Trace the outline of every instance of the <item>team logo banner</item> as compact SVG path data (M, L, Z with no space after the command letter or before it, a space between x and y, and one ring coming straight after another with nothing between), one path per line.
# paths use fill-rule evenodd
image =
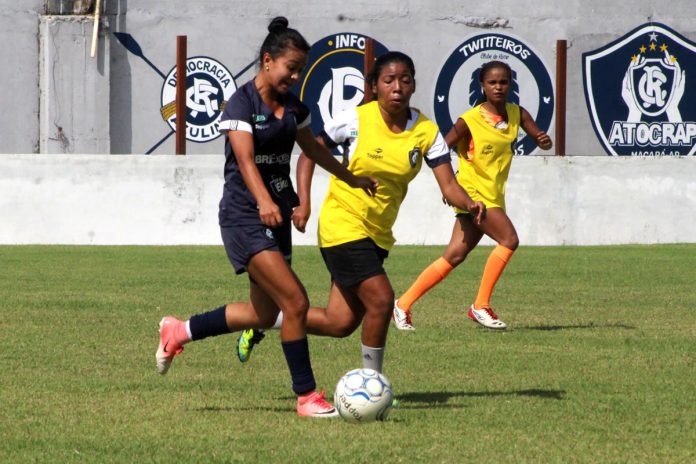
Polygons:
M308 58L308 63L304 74L292 90L310 108L312 121L311 126L314 133L318 134L323 128L324 122L333 118L343 110L357 107L364 99L364 83L365 77L363 73L366 36L347 32L327 36L312 45ZM388 51L381 43L374 41L375 57Z
M686 86L688 78L696 79L696 43L690 41L668 27L658 23L649 23L640 26L619 39L599 49L583 54L583 80L586 100L595 131L607 153L611 155L651 156L672 155L692 155L696 150L696 86Z
M552 81L547 67L536 52L519 38L509 35L491 33L473 36L467 39L452 52L441 69L436 82L434 101L434 112L436 121L443 135L447 134L458 117L477 103L483 95L479 79L480 68L484 63L495 60L507 63L513 71L513 84L508 100L525 108L535 120L542 131L549 132L553 118L554 104L554 95ZM536 143L521 130L513 150L514 155L528 155L536 150Z
M256 64L256 59L248 64L235 75L231 74L229 70L219 61L209 57L199 56L186 59L187 78L186 90L187 140L200 143L210 142L220 136L219 121L227 101L237 89L236 80ZM176 131L176 65L166 75L149 59L139 43L130 33L114 32L114 36L122 46L133 55L139 58L162 79L159 114L168 131L159 140L144 153L151 154L156 150Z
M187 140L202 143L210 141L220 136L219 123L226 102L237 89L234 78L224 65L213 58L199 56L187 59L186 100ZM172 130L176 130L176 65L165 78L161 93L161 114Z

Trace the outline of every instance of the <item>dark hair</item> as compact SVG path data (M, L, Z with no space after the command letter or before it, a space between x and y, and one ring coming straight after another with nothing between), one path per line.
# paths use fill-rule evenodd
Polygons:
M280 16L275 18L269 23L268 30L269 32L264 41L261 47L259 57L259 61L262 65L264 53L267 53L274 59L283 54L290 48L295 48L306 53L310 50L310 46L303 36L297 30L288 27L289 21L284 17Z
M502 68L506 70L511 80L512 78L512 72L511 68L507 63L500 61L491 61L483 64L480 69L479 80L482 84L485 78L485 74L492 69L497 68Z
M513 72L511 68L507 63L500 61L494 60L483 64L478 72L478 78L480 83L483 84L486 74L491 70L497 68L501 68L507 71L512 86ZM485 92L481 92L481 96L476 102L474 106L484 103L487 99Z
M368 85L375 86L384 67L391 63L398 62L405 64L409 69L413 78L415 78L415 66L413 60L407 55L401 52L395 51L390 51L378 57L376 60L367 76Z

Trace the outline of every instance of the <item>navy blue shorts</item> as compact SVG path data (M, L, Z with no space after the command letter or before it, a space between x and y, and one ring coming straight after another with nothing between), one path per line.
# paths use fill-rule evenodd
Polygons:
M356 285L373 276L386 274L382 264L388 255L388 251L378 247L372 239L366 238L331 247L320 248L322 256L334 282L345 288Z
M292 239L290 221L286 221L283 225L277 228L270 228L262 224L248 225L239 225L231 227L221 227L221 235L228 258L237 274L246 272L248 264L252 257L258 253L265 250L280 251L289 265L292 257Z

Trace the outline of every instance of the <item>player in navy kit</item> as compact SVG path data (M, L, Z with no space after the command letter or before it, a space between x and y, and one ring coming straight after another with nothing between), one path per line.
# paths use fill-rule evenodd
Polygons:
M292 388L298 396L297 413L302 416L321 417L336 416L336 411L324 398L324 392L317 392L309 354L306 332L306 315L309 305L306 291L291 268L291 226L293 210L300 203L290 180L290 156L296 140L303 152L351 187L364 189L373 194L377 186L375 179L355 176L342 166L326 149L316 142L310 128L310 112L290 90L305 67L310 46L297 31L288 27L287 19L280 17L272 21L260 53L260 69L255 77L237 90L226 105L219 129L227 133L225 144L225 183L219 207L219 221L223 242L229 259L237 275L248 271L250 284L250 302L228 304L214 310L195 315L185 322L167 315L160 323L160 342L156 355L158 370L165 375L174 357L182 351L184 343L247 328L266 327L275 321L279 312L284 314L281 332L282 346L292 378Z
M325 124L321 138L328 147L349 141L348 150L344 155L345 163L352 172L371 175L379 178L380 184L375 196L370 196L359 190L350 188L332 178L319 215L318 238L322 256L331 276L331 288L326 308L313 307L308 311L307 327L310 334L346 338L362 324L361 349L363 367L382 372L385 349L394 293L383 264L395 242L392 230L409 185L425 163L431 168L443 195L448 201L471 213L474 221L480 222L485 212L484 203L473 200L457 182L452 169L449 150L437 126L418 110L410 106L410 100L416 89L415 66L411 58L403 53L392 51L378 57L366 79L376 98L372 102L341 113ZM301 157L298 163L298 186L304 204L308 205L311 182L314 165L311 160ZM238 343L238 357L243 360L241 347Z

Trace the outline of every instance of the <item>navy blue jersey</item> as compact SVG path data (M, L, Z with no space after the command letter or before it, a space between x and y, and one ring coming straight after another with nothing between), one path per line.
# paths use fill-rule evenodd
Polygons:
M292 93L278 96L280 103L284 108L284 115L279 120L263 101L252 79L237 90L228 101L221 117L220 129L225 135L225 163L224 172L225 184L219 212L219 224L224 227L256 224L260 222L257 202L245 184L227 134L231 130L241 130L251 133L253 137L255 163L267 189L273 200L279 207L284 220L289 221L293 208L300 204L290 177L290 158L298 129L310 125L310 110Z

